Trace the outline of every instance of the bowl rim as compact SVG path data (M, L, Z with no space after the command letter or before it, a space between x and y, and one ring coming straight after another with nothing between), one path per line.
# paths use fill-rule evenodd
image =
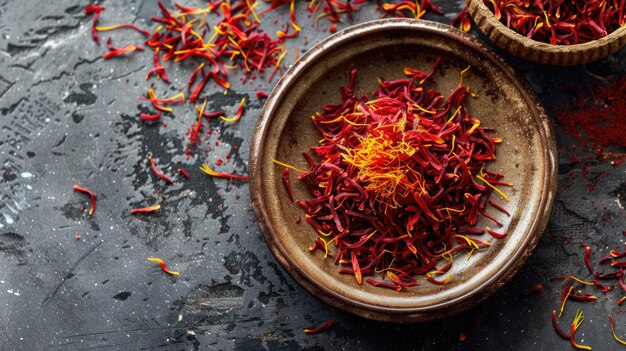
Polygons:
M249 158L250 190L252 206L264 239L273 254L285 270L302 286L310 293L329 304L352 313L368 318L385 321L406 322L424 321L443 318L469 308L463 302L471 298L480 302L487 298L519 271L539 241L548 223L555 198L557 177L556 144L549 120L541 103L524 78L513 70L505 61L485 44L476 38L453 27L430 21L398 18L371 21L351 26L328 37L318 43L298 59L278 82L270 94L262 110L254 131ZM350 42L369 33L390 30L402 30L410 32L424 32L431 33L461 42L495 64L497 68L510 77L514 85L521 91L528 92L524 96L539 129L546 142L542 152L547 164L544 185L538 200L538 213L528 225L529 234L520 243L513 257L490 278L478 284L476 290L447 301L422 307L411 308L373 305L343 296L330 290L293 263L290 255L279 241L272 234L270 224L271 220L262 187L264 180L259 176L262 172L261 155L269 133L269 127L283 96L288 92L298 78L321 56L328 50L339 47L346 42Z
M503 48L515 55L536 62L546 64L551 64L544 56L537 56L534 58L531 53L515 52L509 50L510 44L508 41L522 44L522 47L533 52L538 52L548 54L558 54L563 55L578 56L569 63L561 63L567 65L571 65L585 63L597 60L610 55L619 50L622 46L626 45L626 25L622 26L604 37L587 42L569 45L554 45L529 38L511 29L495 18L493 12L484 4L483 0L466 0L468 11L481 31ZM591 55L587 57L582 56L582 54L595 51L600 48L606 48L609 49L599 55ZM498 32L505 37L493 36L493 30Z

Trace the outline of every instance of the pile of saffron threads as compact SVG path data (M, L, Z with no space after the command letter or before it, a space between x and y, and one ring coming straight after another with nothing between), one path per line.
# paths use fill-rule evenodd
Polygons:
M486 230L475 226L480 215L489 219L497 226L503 225L486 213L488 204L508 215L505 209L488 198L495 191L508 201L508 196L497 187L513 185L501 181L503 175L486 170L487 163L496 157L496 145L501 139L489 136L492 130L481 125L480 121L472 117L464 104L465 99L474 94L461 82L447 98L428 86L441 61L439 57L428 74L408 67L403 70L406 78L379 82L381 87L369 98L356 96L353 91L357 72L353 69L347 86L341 89L341 104L323 106L322 112L312 116L312 122L324 139L312 149L321 161L316 163L307 153L310 170L299 173L299 179L306 183L314 199L296 202L306 213L305 219L318 234L310 251L321 249L326 257L334 256L334 262L340 266L340 273L353 275L360 285L366 275L377 277L365 279L369 284L397 290L417 284L417 275L423 275L434 284L444 284L449 278L455 252L468 251L468 260L474 251L490 246L489 242L478 239ZM507 234L488 229L489 234L499 239ZM332 243L337 248L334 254L329 248Z
M584 43L604 37L626 24L625 0L556 1L536 0L482 0L485 4L494 14L497 19L511 29L518 33L534 40L555 45L567 45Z

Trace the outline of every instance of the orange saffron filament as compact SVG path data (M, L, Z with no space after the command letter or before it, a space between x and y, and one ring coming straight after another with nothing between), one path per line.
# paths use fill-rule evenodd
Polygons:
M592 348L591 347L578 344L575 340L575 334L578 329L583 322L584 321L584 317L583 313L579 310L578 309L573 322L570 329L570 340L573 346L578 349L587 350L591 350Z
M180 275L180 273L176 271L173 271L169 270L167 266L162 259L158 258L149 257L148 260L153 262L157 262L160 266L163 271L171 275Z
M330 319L320 326L315 328L305 329L304 330L305 333L312 334L318 333L323 331L329 328L334 322L334 320Z
M132 214L143 213L147 213L154 212L160 209L161 206L158 203L157 205L150 206L150 207L133 209L129 212Z
M201 170L208 175L215 177L225 178L238 179L245 180L249 180L249 177L247 176L233 174L229 174L217 172L213 171L207 164L203 164L200 168L200 170Z

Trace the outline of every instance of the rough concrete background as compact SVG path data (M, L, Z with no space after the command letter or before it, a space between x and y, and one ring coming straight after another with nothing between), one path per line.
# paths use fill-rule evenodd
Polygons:
M598 254L623 245L626 215L616 199L626 197L626 165L615 166L582 149L554 122L560 150L559 192L549 228L525 268L503 290L476 309L444 321L419 325L394 325L368 321L336 310L308 294L281 269L261 238L250 204L247 184L202 176L197 166L233 155L219 170L246 174L249 142L262 103L254 94L256 89L269 92L274 84L262 79L241 83L236 75L230 81L235 84L228 94L210 84L204 92L212 108L233 111L243 95L249 102L243 119L233 126L216 120L208 127L214 131L203 144L206 149L186 160L186 131L196 114L188 104L175 106L175 113L162 119L168 126L144 124L137 118L147 105L136 99L148 90L145 74L152 65L150 52L105 62L101 58L106 48L93 44L89 30L91 18L82 13L87 1L66 0L32 1L0 1L0 287L0 350L390 350L552 350L572 347L558 337L550 325L550 312L558 307L563 282L550 282L550 277L566 273L586 275L580 242L589 243ZM593 64L568 68L538 66L509 57L514 66L524 74L553 116L560 105L573 102L572 94L552 88L557 83L584 90L611 77L625 75L625 49L609 58ZM619 348L611 335L608 313L618 310L615 301L622 296L618 286L614 292L600 296L596 304L571 303L585 312L586 320L579 332L579 341L600 351ZM149 16L157 14L156 1L108 0L100 24L131 22L153 29ZM297 8L303 31L290 45L303 51L328 34L328 22L321 21L319 32L314 30L301 2ZM182 166L191 173L192 179L169 186L150 172L147 157L150 153L163 171L171 172ZM157 94L171 96L182 89L193 67L166 66L174 85L156 84ZM71 190L73 184L82 184L98 194L98 207L93 217L86 217L87 197ZM162 211L148 217L130 217L127 209L161 203ZM140 42L142 38L134 32L110 32L117 46ZM168 277L145 257L162 257L172 269L183 272L180 277ZM338 322L324 334L306 335L302 330L331 318ZM432 0L447 13L455 14L462 6L461 1ZM545 286L540 299L521 297L521 293L539 282ZM379 17L371 6L357 13L355 23ZM264 15L265 23L286 19L287 8ZM428 19L448 23L451 16L428 15ZM616 324L626 339L626 318ZM575 308L568 308L563 321L572 320ZM459 333L470 330L466 342L459 342ZM292 53L285 58L287 65L293 61ZM574 155L582 162L569 163ZM83 240L73 239L79 231Z

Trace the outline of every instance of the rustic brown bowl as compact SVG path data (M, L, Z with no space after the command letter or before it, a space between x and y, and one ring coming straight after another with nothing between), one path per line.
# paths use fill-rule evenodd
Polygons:
M466 0L469 13L482 32L498 45L510 53L530 61L543 64L563 66L568 66L592 62L608 56L616 52L626 44L626 26L620 28L603 38L586 43L570 45L553 45L533 40L510 29L496 19L493 13L481 0Z
M310 293L331 305L364 317L383 321L408 322L433 320L452 315L480 303L507 282L522 266L539 240L550 216L556 189L557 152L549 121L540 102L521 76L478 40L449 26L424 21L404 19L387 19L356 25L333 35L319 43L298 60L278 83L265 104L255 131L250 154L251 195L253 207L265 241L284 269ZM304 219L297 225L296 220L305 216L296 204L290 201L281 179L283 167L273 164L272 158L304 169L308 167L302 153L318 143L321 137L313 126L310 117L325 104L340 102L339 88L347 83L349 71L355 67L359 71L355 90L358 95L368 94L377 89L377 78L394 79L402 77L402 69L407 66L428 71L437 56L444 58L444 69L436 75L438 90L448 96L458 85L460 71L471 65L463 80L478 96L467 103L471 113L482 121L482 125L494 127L504 140L498 150L498 159L488 167L506 175L504 179L514 183L514 187L506 190L512 200L504 205L512 215L508 218L496 211L489 212L507 224L501 230L510 233L504 240L493 240L493 245L483 252L475 252L469 261L460 256L455 260L450 281L442 287L420 279L420 285L399 292L356 283L353 276L340 274L332 259L324 260L319 251L311 254L307 249L317 235ZM311 199L310 193L292 172L292 185L296 199ZM486 233L482 240L492 241ZM480 226L490 225L479 221Z

